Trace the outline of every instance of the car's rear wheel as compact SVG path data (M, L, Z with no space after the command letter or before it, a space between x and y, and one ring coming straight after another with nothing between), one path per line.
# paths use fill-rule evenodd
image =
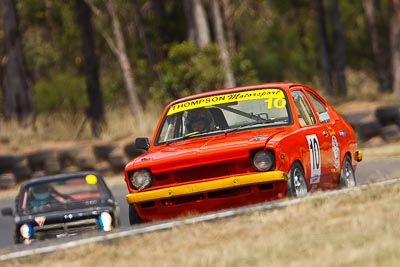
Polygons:
M339 183L339 187L342 188L354 187L356 184L356 180L355 175L351 161L350 157L347 155L346 155L343 160L342 166L340 174Z
M130 225L137 224L142 222L142 220L139 216L133 204L130 204L129 207L129 221Z
M308 191L306 182L303 168L299 162L295 162L291 167L289 172L289 176L287 186L286 195L292 197L301 197L306 195Z

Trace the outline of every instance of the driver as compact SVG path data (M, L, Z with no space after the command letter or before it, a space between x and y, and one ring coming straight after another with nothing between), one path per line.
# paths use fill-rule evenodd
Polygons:
M214 122L212 116L212 114L205 108L198 108L191 110L187 111L186 118L186 123L187 133L196 132L205 132L209 131L213 128Z
M31 196L29 202L28 207L32 208L33 207L37 207L57 202L55 198L52 195L50 186L47 184L39 184L37 185L33 185L32 189L31 190Z

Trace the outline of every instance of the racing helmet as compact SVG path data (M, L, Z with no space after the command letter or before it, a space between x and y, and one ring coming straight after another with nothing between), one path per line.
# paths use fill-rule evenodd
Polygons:
M35 199L39 200L43 200L47 199L50 195L50 189L48 185L46 184L41 184L33 186L32 190L32 194L35 198Z
M213 129L215 124L214 121L213 117L210 111L205 108L198 108L186 111L185 118L185 125L188 133L194 131L193 126L193 124L198 123L196 122L203 121L204 123L204 128L200 131L204 132L209 131Z

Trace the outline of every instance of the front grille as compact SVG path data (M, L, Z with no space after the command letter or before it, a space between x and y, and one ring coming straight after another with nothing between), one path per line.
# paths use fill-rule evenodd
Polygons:
M153 186L159 186L164 185L172 183L179 183L195 181L205 179L209 179L221 177L225 177L252 172L254 171L251 164L250 160L248 158L244 158L239 160L210 164L190 167L182 169L169 171L164 173L160 173L154 174L154 181Z
M41 226L34 226L34 234L36 239L43 239L61 236L68 235L72 235L90 231L94 231L100 229L97 219L86 219L82 220L70 222L54 224L45 225L40 227Z

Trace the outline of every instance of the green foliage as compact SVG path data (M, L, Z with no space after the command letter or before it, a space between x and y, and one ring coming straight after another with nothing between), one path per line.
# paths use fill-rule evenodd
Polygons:
M62 110L73 113L84 110L88 103L86 91L86 87L84 78L71 73L55 73L48 79L43 79L37 82L34 86L34 102L37 113L48 113Z
M103 97L104 104L107 106L119 105L120 104L125 105L128 103L127 98L127 91L126 91L124 83L121 77L117 75L116 76L114 72L108 73L105 73L105 72L100 75L101 79L101 89Z
M210 90L223 87L224 78L223 71L219 56L219 52L215 45L210 45L202 50L192 43L188 42L181 43L172 45L169 51L167 58L159 64L158 68L164 77L161 85L157 82L151 86L151 94L157 101L161 101L165 103L177 98L191 94Z
M231 63L235 78L236 84L238 86L242 85L259 83L259 80L257 76L257 73L251 61L245 57L245 52L243 48L234 53L231 57Z
M151 88L151 94L153 98L165 104L177 98L206 91L223 88L225 75L218 48L215 44L211 44L202 50L192 43L188 42L185 42L173 45L169 51L168 56L158 67L163 76L163 83L161 87L158 81ZM237 85L243 85L258 82L257 76L251 61L245 58L245 54L243 50L239 50L238 52L232 55L231 61Z
M61 71L68 69L76 69L80 61L81 50L80 37L75 16L74 3L69 1L51 1L32 0L28 1L19 2L18 7L19 16L21 21L20 25L23 35L24 52L28 68L34 75L34 79L40 79L42 75L47 76L48 72L57 69Z
M244 58L251 61L257 73L257 77L261 82L280 81L297 81L308 82L318 73L317 44L315 33L313 16L314 12L309 1L298 1L290 4L284 1L264 1L254 3L247 9L242 12L236 22L235 26L238 30L240 42L240 48L244 50ZM290 8L293 4L297 8Z
M237 85L274 81L296 81L321 84L321 73L318 56L318 40L316 35L315 12L312 1L305 0L283 1L265 0L267 1L231 0L232 12L231 18L234 25L236 47L230 54L232 67ZM160 102L164 104L179 97L223 87L224 81L224 74L217 46L213 44L201 50L193 44L185 41L187 32L183 1L166 0L153 2L144 0L138 1L142 11L144 31L158 63L157 68L162 77L154 77L137 30L131 1L113 1L120 21L137 91L142 102L153 101ZM38 112L49 112L62 109L83 111L87 105L86 87L84 79L80 34L76 20L75 1L59 1L25 0L17 2L17 6L24 49L24 55L33 84L36 108ZM110 19L104 1L91 1L99 11L98 15L92 14L96 52L99 57L100 67L100 79L105 105L117 105L127 103L127 95L119 62L101 34L113 35ZM346 48L346 69L373 73L374 67L368 30L361 1L339 1L340 17ZM389 51L388 26L390 12L388 0L380 1L376 11L378 29L384 51ZM329 1L323 1L331 62L333 67L332 21ZM388 66L390 53L386 53L385 60ZM210 6L205 4L206 12L210 13ZM4 99L0 94L0 101L4 103Z

